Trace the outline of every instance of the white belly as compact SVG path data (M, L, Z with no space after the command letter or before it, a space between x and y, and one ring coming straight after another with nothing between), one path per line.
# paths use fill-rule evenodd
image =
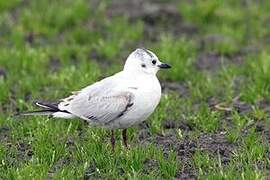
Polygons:
M145 89L145 85L142 91L138 87L138 91L134 93L136 93L133 106L122 116L121 117L106 125L105 127L111 129L124 129L129 127L135 124L137 124L145 120L152 114L159 103L161 95L161 88L159 82L155 83L151 82L152 86Z

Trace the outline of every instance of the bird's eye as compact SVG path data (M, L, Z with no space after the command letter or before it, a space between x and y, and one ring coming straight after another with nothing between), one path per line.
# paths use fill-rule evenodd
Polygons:
M141 64L141 67L145 68L147 66L145 64Z
M156 64L156 60L152 60L152 64L156 65L154 64Z

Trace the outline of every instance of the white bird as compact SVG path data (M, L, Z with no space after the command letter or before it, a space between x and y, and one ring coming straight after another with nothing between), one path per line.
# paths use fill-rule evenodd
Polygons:
M113 151L115 146L114 129L122 129L122 136L124 144L127 148L127 140L126 129L131 126L146 120L154 111L160 101L161 95L161 87L156 74L160 69L165 69L170 68L170 65L160 62L157 56L152 52L143 48L138 48L129 55L122 71L86 87L79 91L75 92L70 96L61 100L57 103L36 102L36 105L43 108L43 110L19 113L22 115L48 115L52 117L69 119L78 117L85 120L91 124L102 126L111 130L111 140Z

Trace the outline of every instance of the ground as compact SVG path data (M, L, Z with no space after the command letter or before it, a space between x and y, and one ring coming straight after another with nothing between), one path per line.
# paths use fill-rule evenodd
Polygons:
M270 175L270 55L269 47L270 37L270 2L266 0L254 1L242 0L236 1L232 0L222 1L218 0L144 1L109 1L63 0L59 1L43 0L1 0L0 5L0 159L0 179L93 179L97 178L114 179L173 179L267 179ZM171 64L173 68L169 71L158 73L162 85L163 95L160 104L152 116L145 122L128 130L130 150L125 149L120 139L120 131L117 132L116 152L112 152L110 144L110 131L97 127L89 127L87 123L77 119L72 120L52 119L45 117L32 117L22 118L14 116L17 112L36 109L32 102L39 99L50 101L69 95L71 91L77 90L114 73L120 71L128 54L138 47L145 47L156 53L160 59Z

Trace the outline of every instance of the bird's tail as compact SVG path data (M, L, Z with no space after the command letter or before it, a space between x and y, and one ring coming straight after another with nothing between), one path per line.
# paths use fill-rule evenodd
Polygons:
M40 115L44 115L51 116L56 112L49 109L46 109L42 110L32 111L24 112L20 112L14 115L17 116L29 116Z
M35 102L35 104L43 109L35 111L23 112L21 112L14 115L17 116L27 116L42 115L46 115L52 117L63 118L68 119L76 117L70 113L69 112L64 110L60 110L58 107L58 103L39 102Z
M35 106L36 105L44 109L40 110L34 111L23 112L20 112L14 115L17 116L27 116L40 115L44 115L51 116L55 113L59 111L60 111L57 106L59 104L55 103L39 102L35 102Z

